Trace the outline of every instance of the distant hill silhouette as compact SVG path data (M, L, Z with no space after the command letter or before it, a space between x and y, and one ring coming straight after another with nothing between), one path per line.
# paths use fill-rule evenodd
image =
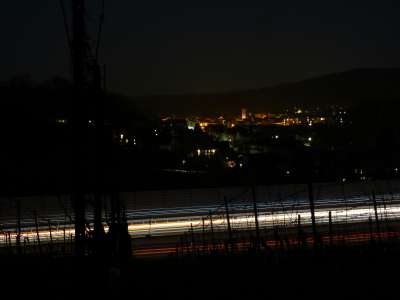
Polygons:
M217 115L222 113L237 114L242 106L251 110L268 112L279 111L285 108L298 105L303 106L311 106L318 105L323 106L335 104L346 105L355 105L362 102L389 101L400 98L400 69L356 69L345 72L326 75L297 82L286 83L274 86L258 89L227 93L212 94L157 95L133 98L136 104L146 110L161 114L174 114L178 115L197 114L213 114Z
M18 126L25 130L34 124L39 123L50 123L59 118L63 118L67 119L71 117L72 102L73 96L73 85L69 80L59 77L55 77L40 83L34 82L29 75L21 75L12 78L7 81L0 82L0 122L4 123L3 128L11 128ZM126 127L148 122L150 116L145 116L135 105L131 98L117 93L101 93L100 98L87 99L92 111L94 111L94 104L102 99L105 103L105 117L118 127L124 126Z

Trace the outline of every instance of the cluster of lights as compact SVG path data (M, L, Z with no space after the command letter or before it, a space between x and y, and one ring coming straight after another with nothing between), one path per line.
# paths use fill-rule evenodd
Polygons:
M311 127L315 124L313 123L325 122L326 120L326 118L325 117L311 118L307 116L306 120L303 122L298 118L292 118L288 117L283 120L284 121L280 123L276 123L274 124L286 126L295 125L301 125L302 123L306 124ZM304 113L300 110L295 113L298 114ZM300 111L301 113L298 112Z
M363 181L367 180L366 173L363 169L356 169L354 170L355 174L359 174L360 176L360 180L364 180Z
M121 143L126 145L129 144L130 140L128 137L126 137L122 132L120 135L120 141ZM136 138L133 138L133 145L137 146L136 145Z
M56 123L61 124L66 124L67 122L67 120L65 119L58 119L57 118Z
M365 174L364 173L364 170L362 169L355 169L355 174L359 174L358 173L361 175Z
M284 127L285 126L288 126L296 124L301 124L301 120L300 122L298 118L295 119L291 118L285 118L283 122Z
M206 150L197 149L196 151L198 156L200 156L202 153L203 151L203 155L209 156L214 155L215 155L216 151L216 149L204 149Z

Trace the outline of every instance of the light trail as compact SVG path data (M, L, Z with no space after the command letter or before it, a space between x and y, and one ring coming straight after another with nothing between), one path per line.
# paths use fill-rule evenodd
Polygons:
M150 224L150 219L148 223L132 223L128 225L129 233L134 237L142 237L148 235L157 236L181 234L190 230L192 225L194 231L198 232L202 231L202 223L204 217L204 226L209 230L211 223L208 215L187 218L183 217L170 219L161 219ZM329 221L329 211L332 211L332 222L335 224L347 222L348 223L367 222L370 218L374 218L374 211L372 207L368 206L364 206L345 211L343 208L320 209L316 209L315 214L317 224L327 224ZM270 228L281 225L288 226L297 224L298 216L302 219L302 224L307 225L311 224L311 213L304 209L293 212L283 212L273 213L266 211L259 211L258 219L260 228ZM240 230L255 229L255 224L254 213L231 213L230 222L233 230ZM400 204L394 205L386 205L386 209L381 209L379 213L380 220L392 220L400 217ZM227 219L223 216L219 216L212 219L214 230L223 231L227 231Z
M147 215L145 210L127 212L129 234L135 239L152 236L157 237L181 235L193 228L194 232L201 232L203 228L203 219L205 230L210 231L211 223L209 212L214 209L212 220L214 230L221 232L227 230L227 221L223 211L218 211L216 205L212 207L161 209ZM329 220L329 211L332 211L332 224L367 222L372 218L375 222L375 212L371 200L367 197L354 197L347 200L346 205L342 200L334 199L318 200L315 212L316 224L327 224ZM298 216L300 216L302 226L311 224L311 214L308 207L308 203L304 199L296 202L291 201L258 204L258 220L260 228L273 228L277 226L297 226ZM74 228L69 224L60 224L52 226L51 237L48 225L41 224L38 233L32 224L24 224L21 229L20 243L36 244L38 235L41 243L71 241L74 237ZM250 203L245 204L230 204L230 221L232 229L236 231L254 229L255 225L254 215ZM392 201L383 202L384 198L388 199L388 195L380 195L376 197L379 205L378 212L379 221L400 219L400 195L391 196ZM0 236L0 246L15 245L17 240L16 226L10 223L11 228L5 229ZM108 226L104 225L105 231L108 232ZM93 228L93 224L89 225Z
M353 244L369 242L371 238L376 239L400 238L400 233L396 232L382 232L380 233L350 233L346 235L346 241ZM177 247L173 247L166 245L163 247L154 247L134 249L134 255L142 257L151 256L163 256L177 253ZM185 254L198 252L209 253L216 251L220 252L227 251L226 244L222 243L204 245L200 244L193 246L194 245L184 246L178 251ZM331 236L325 235L321 237L324 244L329 244L330 240L334 243L343 241L343 235L338 235L336 234ZM238 252L254 247L250 241L241 241L234 244L235 251L240 251ZM272 248L280 247L281 245L280 241L270 239L265 241L265 246ZM294 238L284 241L290 245L296 247L299 243L298 239L292 239ZM311 246L315 243L312 237L306 237L306 243Z

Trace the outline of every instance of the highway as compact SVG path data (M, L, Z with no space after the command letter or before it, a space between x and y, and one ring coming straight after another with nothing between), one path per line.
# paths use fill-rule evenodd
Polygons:
M209 230L212 222L214 231L223 231L227 230L227 220L223 211L214 214L211 221L209 214L203 214L187 216L173 217L161 217L139 220L141 221L131 222L128 226L130 234L135 238L147 236L160 236L181 234L190 230L192 225L194 231L203 231L203 219L205 228ZM368 222L370 217L375 219L375 212L372 204L365 205L366 202L356 201L349 201L347 208L343 206L343 202L327 202L316 207L315 212L315 216L317 224L327 224L329 221L329 211L331 211L333 224ZM298 206L295 208L291 207L281 208L283 207L268 205L268 207L259 205L258 210L258 220L260 228L272 228L280 225L284 226L297 225L299 215L303 225L311 224L311 213L307 205ZM246 230L255 228L255 219L253 211L248 207L235 207L230 209L230 222L233 230ZM387 204L378 208L378 216L380 220L392 220L400 217L400 202ZM199 211L206 210L202 207Z
M214 232L222 232L227 230L227 220L224 206L216 206L182 207L170 209L133 210L127 211L128 229L132 239L145 239L149 237L167 237L180 236L192 230L196 232L203 232L203 225L205 230L210 231L212 225ZM329 223L329 212L331 212L332 224L357 223L367 222L371 219L375 222L375 214L373 202L370 197L352 197L344 200L338 198L317 200L315 206L315 216L317 225ZM300 215L301 224L306 225L311 224L311 215L308 204L307 199L295 201L283 201L257 204L258 210L258 220L260 228L264 229L273 228L277 226L296 226ZM21 224L21 234L20 239L21 243L36 244L39 238L41 243L70 241L74 236L73 219L66 223L64 215L51 216L52 221L50 225L46 222L41 222L37 233L33 220L24 220ZM250 230L255 228L255 221L252 203L229 203L230 223L233 231ZM383 194L376 195L377 211L377 216L380 221L387 220L395 220L400 218L400 194ZM16 224L11 221L2 225L3 229L0 235L0 246L15 245L17 240ZM88 214L87 219L93 219L92 215ZM105 231L108 232L108 226L104 224Z

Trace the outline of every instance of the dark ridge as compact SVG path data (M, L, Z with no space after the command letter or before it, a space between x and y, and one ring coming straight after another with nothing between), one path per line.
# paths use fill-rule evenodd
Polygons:
M151 111L158 114L197 115L206 114L210 115L227 114L237 114L241 107L246 107L251 110L269 112L279 111L285 108L295 106L325 106L334 104L352 106L366 101L375 102L400 98L400 68L386 69L371 68L369 69L356 69L340 73L330 74L297 82L285 83L275 86L258 89L226 93L200 94L156 95L132 98L135 103L147 111Z

